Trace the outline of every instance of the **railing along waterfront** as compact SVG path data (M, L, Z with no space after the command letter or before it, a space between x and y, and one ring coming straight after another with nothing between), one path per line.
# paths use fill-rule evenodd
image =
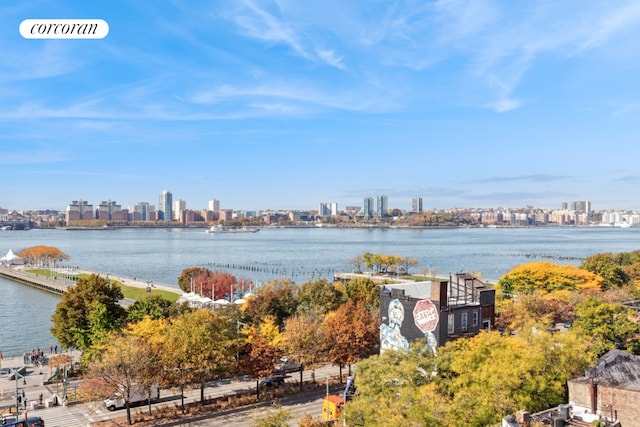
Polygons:
M0 267L0 277L1 277L52 293L59 295L63 294L73 282L62 279L52 278L36 275L38 274L28 273L21 271L9 266L9 267Z

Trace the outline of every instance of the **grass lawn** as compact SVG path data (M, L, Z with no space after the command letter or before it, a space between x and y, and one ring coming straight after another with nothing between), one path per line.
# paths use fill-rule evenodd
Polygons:
M158 295L172 302L176 302L180 295L176 292L152 288L150 294L147 293L145 288L141 288L132 286L125 285L118 280L110 279L110 283L117 283L120 287L125 298L137 301L144 298L149 295ZM72 279L67 275L60 274L48 269L32 269L25 271L39 276L62 279ZM76 278L86 278L90 276L87 274L78 274Z

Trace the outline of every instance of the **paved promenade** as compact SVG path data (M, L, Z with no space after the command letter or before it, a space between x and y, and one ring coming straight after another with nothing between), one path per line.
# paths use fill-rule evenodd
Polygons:
M29 416L39 416L45 419L47 427L63 426L76 427L89 425L84 416L71 412L72 407L62 406L63 385L58 384L43 385L45 381L53 374L48 366L35 366L30 363L25 364L22 355L11 358L1 359L2 374L0 376L0 413L6 416L10 413L15 416L16 406L16 392L22 396L23 391L27 401L26 410ZM23 376L16 379L11 378L13 369L18 369L26 367ZM70 354L75 362L81 356L79 351L71 351L63 354ZM46 406L48 400L51 404L56 397L60 405L47 407ZM19 404L20 417L24 416L25 409L23 404ZM38 403L42 394L43 404ZM47 348L46 353L47 357L51 356Z
M65 292L68 288L74 286L75 282L69 279L61 278L53 278L42 276L25 271L25 266L19 265L0 265L0 276L26 285L60 295ZM107 273L103 273L82 269L74 270L74 274L85 274L89 275L94 274L113 280L120 281L123 285L145 289L150 286L154 289L161 289L181 295L185 294L179 288L164 284L137 278L133 278ZM130 305L134 301L126 300L122 300L123 305Z

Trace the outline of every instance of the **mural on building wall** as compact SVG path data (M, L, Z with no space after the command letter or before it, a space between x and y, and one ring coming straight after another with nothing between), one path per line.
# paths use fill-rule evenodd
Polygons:
M439 320L438 310L437 308L430 299L425 299L417 302L413 309L414 323L424 334L426 340L427 348L435 354L437 353L437 348L438 344L437 339L433 331L437 328Z
M404 308L401 302L397 298L390 301L388 308L388 325L383 323L380 327L380 345L381 351L389 349L395 350L408 349L409 347L408 341L402 334L401 329L404 318Z

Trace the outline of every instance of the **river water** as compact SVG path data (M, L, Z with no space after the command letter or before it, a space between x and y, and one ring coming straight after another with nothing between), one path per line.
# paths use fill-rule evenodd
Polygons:
M12 248L15 253L32 246L41 245L57 247L71 257L66 264L102 273L141 278L177 288L177 278L184 269L195 266L228 271L238 277L248 277L258 284L277 278L290 278L297 284L320 278L332 278L334 273L354 270L349 260L366 252L396 255L416 258L420 264L412 271L442 275L467 270L483 273L485 279L494 282L516 265L537 260L547 260L563 264L579 265L582 258L601 252L626 252L640 249L640 228L612 228L543 227L539 228L474 228L410 230L404 229L265 228L256 233L210 234L201 229L30 230L0 232L0 257ZM0 278L0 349L6 357L36 347L47 348L56 342L49 332L51 316L60 297Z

